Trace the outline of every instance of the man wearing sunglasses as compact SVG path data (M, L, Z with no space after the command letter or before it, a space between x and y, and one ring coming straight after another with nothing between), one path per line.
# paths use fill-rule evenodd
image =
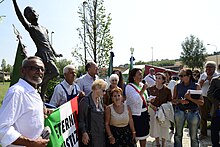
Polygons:
M43 103L41 98L37 90L38 86L42 81L44 75L45 67L40 57L32 56L25 59L22 64L21 72L22 76L17 83L10 87L7 93L4 98L0 112L1 119L0 120L0 144L3 146L11 147L16 145L38 147L42 147L46 146L50 139L43 139L40 136L44 128L44 120Z
M217 71L216 70L216 66L217 66L215 62L213 61L207 61L205 65L205 72L201 74L200 79L199 77L198 83L200 84L202 91L202 95L204 99L204 105L202 106L200 106L200 112L201 118L200 127L200 131L201 133L199 138L202 140L203 139L206 137L207 137L207 120L208 120L211 107L211 102L207 97L207 92L211 82L212 78L218 75Z

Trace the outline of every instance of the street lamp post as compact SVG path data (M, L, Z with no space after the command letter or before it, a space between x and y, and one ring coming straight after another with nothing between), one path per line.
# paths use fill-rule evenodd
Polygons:
M134 57L133 58L134 48L132 46L130 49L131 53L130 64L130 71L133 67L133 63Z
M87 3L85 0L83 3L83 12L84 26L84 56L85 60L84 58L85 62L85 67L87 63L86 54L86 20L85 16L86 18L85 11L85 7L87 4Z
M217 46L213 44L208 44L206 45L213 46L214 46L216 51L216 62L218 68L218 55Z
M153 47L151 47L152 51L152 67L153 65Z
M54 34L53 30L51 33L51 47L52 45L52 34Z

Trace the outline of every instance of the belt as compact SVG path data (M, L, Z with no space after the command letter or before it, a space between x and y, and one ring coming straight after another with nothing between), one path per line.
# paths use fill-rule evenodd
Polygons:
M198 109L193 110L189 109L185 109L187 110L181 110L184 111L186 113L193 112L193 113L198 111Z

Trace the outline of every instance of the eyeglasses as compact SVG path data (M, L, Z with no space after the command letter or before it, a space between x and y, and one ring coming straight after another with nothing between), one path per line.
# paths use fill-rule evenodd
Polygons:
M45 70L46 69L42 67L32 66L26 66L25 68L31 69L30 70L35 72L38 71L44 72Z
M179 75L180 78L181 76L181 78L186 76L188 75Z
M110 81L117 81L117 79L113 79Z
M206 66L206 68L216 68L213 66Z

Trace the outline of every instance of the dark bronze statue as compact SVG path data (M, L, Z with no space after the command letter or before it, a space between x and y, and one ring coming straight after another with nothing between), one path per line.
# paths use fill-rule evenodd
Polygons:
M44 27L38 24L38 18L39 16L33 8L28 6L24 9L24 14L25 18L23 16L17 4L16 0L13 0L14 7L18 18L22 24L29 33L37 48L37 51L35 55L41 58L42 58L43 61L45 65L46 70L45 75L43 81L41 85L41 96L44 101L45 95L45 94L47 87L47 83L53 78L58 76L59 74L59 72L54 62L55 61L55 57L62 57L62 54L57 54L54 50L49 41L49 39L48 30Z

